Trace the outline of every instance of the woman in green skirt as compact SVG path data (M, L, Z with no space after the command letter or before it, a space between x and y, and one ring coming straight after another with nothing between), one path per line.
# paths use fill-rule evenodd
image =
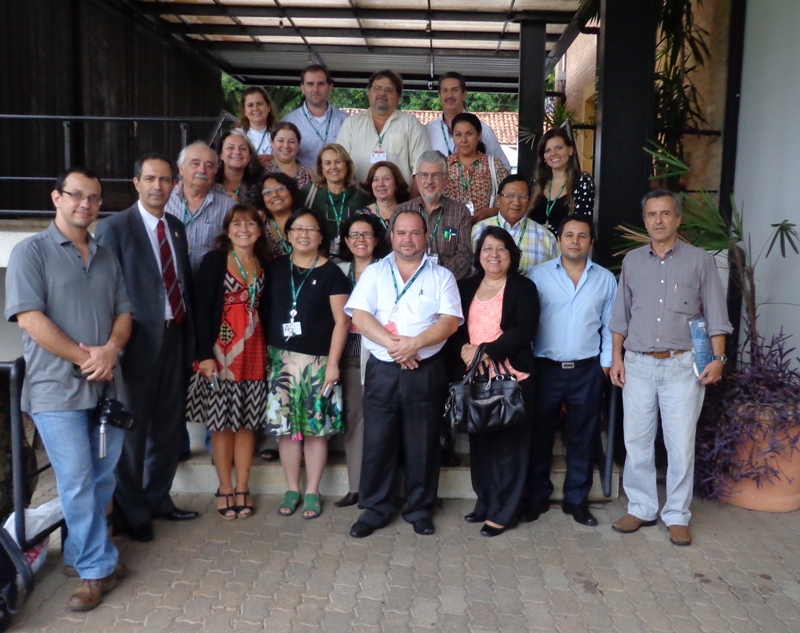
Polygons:
M267 419L268 430L279 437L279 451L288 489L277 512L286 516L293 514L300 502L300 482L301 460L305 456L307 481L304 496L303 518L316 518L321 512L319 485L327 459L329 436L343 431L341 386L339 365L349 330L349 319L343 310L350 292L350 284L339 267L319 253L329 243L326 227L309 208L300 208L286 221L285 230L293 253L276 259L270 267L270 310L269 327Z

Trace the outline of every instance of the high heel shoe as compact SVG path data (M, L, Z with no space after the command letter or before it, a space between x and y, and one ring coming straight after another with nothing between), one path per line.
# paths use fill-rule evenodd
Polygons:
M482 528L480 532L481 535L487 537L493 537L498 536L504 533L506 529L505 527L496 527L485 523Z
M233 493L223 494L218 489L214 496L217 498L225 498L226 508L218 508L217 510L223 520L234 520L237 518L238 514L237 508L235 504L235 495ZM229 502L230 497L234 499L233 503ZM233 515L228 513L233 512Z

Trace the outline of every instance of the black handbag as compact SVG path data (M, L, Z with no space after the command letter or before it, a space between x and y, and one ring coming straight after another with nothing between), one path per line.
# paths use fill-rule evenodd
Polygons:
M479 374L480 360L484 353L484 345L479 345L469 369L461 381L452 383L449 388L449 395L445 405L445 416L451 428L459 432L478 434L488 433L504 429L524 422L525 414L521 388L516 378L505 367L501 368L495 360L491 361L495 374L491 377L488 371Z

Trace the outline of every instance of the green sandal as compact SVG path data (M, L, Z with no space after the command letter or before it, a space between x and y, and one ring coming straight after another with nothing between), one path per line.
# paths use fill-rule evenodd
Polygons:
M308 520L318 518L321 513L321 503L319 494L307 493L304 496L303 518ZM307 516L305 513L309 511L315 512L312 516Z
M285 492L283 503L279 505L277 511L280 516L291 516L296 510L300 502L300 493L297 491L289 490ZM289 512L281 512L284 508L289 510Z

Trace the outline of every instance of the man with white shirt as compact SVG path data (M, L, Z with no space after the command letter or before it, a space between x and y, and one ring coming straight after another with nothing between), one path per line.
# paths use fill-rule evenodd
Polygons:
M452 121L455 116L465 111L465 103L468 93L464 76L457 72L448 72L439 77L439 96L443 111L441 116L427 123L425 127L432 149L440 151L445 157L455 153L456 149L453 138ZM494 132L488 124L482 121L481 138L488 156L497 156L503 163L507 170L511 171L511 165L500 145Z
M198 516L198 512L177 509L169 494L178 464L178 444L185 425L185 402L191 365L195 357L192 300L192 278L186 232L181 221L164 212L173 186L173 173L168 159L156 154L147 154L135 163L133 183L139 195L137 203L99 223L96 232L97 242L111 250L120 261L127 291L133 307L133 325L130 339L120 359L122 374L128 393L129 405L137 424L133 430L126 431L122 454L117 469L117 487L115 493L115 511L118 522L133 540L148 541L153 539L152 519L159 518L175 521L189 520Z
M317 157L323 146L336 142L342 123L347 119L348 114L330 104L328 98L333 88L333 80L328 70L324 66L313 64L305 67L301 75L301 90L305 98L303 105L284 116L282 120L293 123L301 132L303 140L296 158L305 166L314 171Z
M365 347L372 354L367 364L363 404L364 414L364 455L359 490L361 515L350 531L351 537L364 538L388 523L394 510L393 484L399 447L402 443L405 460L404 486L407 503L401 514L420 536L434 534L434 526L431 517L438 490L440 421L447 392L449 373L441 351L447 338L463 323L463 313L455 278L450 271L432 262L426 254L428 228L425 218L414 209L396 212L391 233L393 253L364 271L345 308L362 334Z
M396 109L403 92L403 81L400 75L389 69L385 69L372 74L368 82L367 90L370 108L349 118L342 124L337 142L348 152L354 163L358 182L364 182L372 164L381 161L389 161L396 165L409 185L413 186L412 177L420 156L431 147L422 124L414 115Z

